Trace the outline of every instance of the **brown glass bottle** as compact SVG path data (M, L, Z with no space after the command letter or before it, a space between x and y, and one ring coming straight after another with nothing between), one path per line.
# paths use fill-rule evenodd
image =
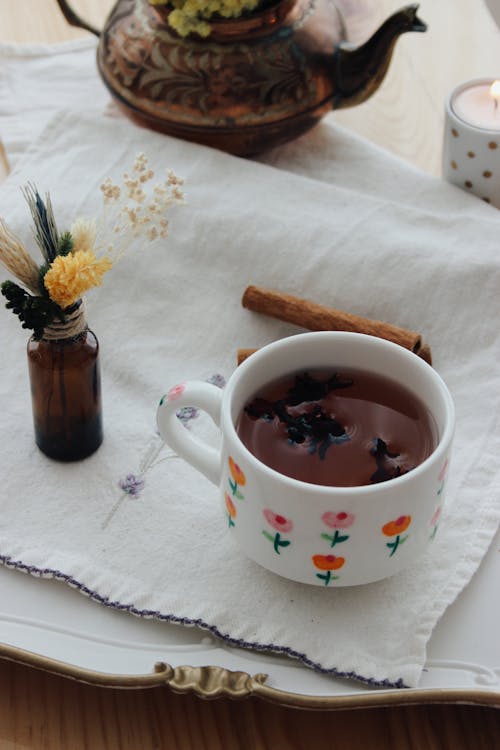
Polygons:
M44 332L44 337L38 341L31 337L27 349L36 445L49 457L62 461L73 461L82 459L92 454L100 445L103 440L101 395L98 340L94 333L85 326L79 333L63 338L53 337L65 333L64 326L58 333L51 329Z

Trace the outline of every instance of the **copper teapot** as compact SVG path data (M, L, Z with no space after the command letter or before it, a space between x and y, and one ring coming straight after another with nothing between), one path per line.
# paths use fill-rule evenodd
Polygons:
M101 33L78 17L66 0L57 1L69 23L86 29L99 36L97 62L100 75L118 104L132 119L155 130L215 147L234 154L249 156L297 137L315 125L328 111L355 105L365 101L378 87L386 74L397 38L405 31L426 31L426 26L417 16L418 5L410 5L391 15L364 44L354 47L346 42L343 20L333 0L278 0L264 10L234 19L211 19L211 33L207 39L193 33L183 39L168 24L169 6L153 6L146 0L117 0Z

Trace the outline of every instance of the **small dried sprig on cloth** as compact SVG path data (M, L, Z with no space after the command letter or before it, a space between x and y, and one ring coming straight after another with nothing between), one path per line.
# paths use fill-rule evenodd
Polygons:
M18 279L22 286L10 281L3 282L0 290L7 300L6 306L18 315L23 327L33 330L36 340L42 337L44 329L57 318L64 321L65 311L77 302L87 290L101 285L103 276L134 242L151 243L166 238L168 226L167 211L172 205L185 203L181 187L183 181L170 170L163 182L152 182L155 176L144 154L138 154L132 168L132 174L125 173L121 185L107 178L101 186L104 204L104 213L99 221L79 218L62 234L58 231L49 194L43 200L34 184L28 184L23 191L34 221L34 236L45 262L38 267L20 240L0 218L0 262Z

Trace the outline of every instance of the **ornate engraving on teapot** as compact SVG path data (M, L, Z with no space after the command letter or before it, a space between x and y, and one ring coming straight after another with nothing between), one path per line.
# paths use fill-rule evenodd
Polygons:
M318 97L314 79L301 52L296 47L291 33L276 35L259 44L236 40L223 44L208 39L198 43L179 37L165 26L159 29L155 13L136 0L128 0L128 11L135 10L128 16L120 4L110 18L101 53L106 80L123 99L157 116L163 113L176 122L195 125L232 126L236 121L242 125L259 123L293 115L299 102L302 108L312 106ZM301 7L302 13L293 25L297 29L312 5L311 1Z
M100 36L97 58L98 68L104 82L119 105L129 117L141 124L171 135L213 146L238 155L252 155L297 137L312 127L329 111L361 103L376 91L387 71L396 39L406 31L424 31L427 27L417 16L417 5L410 5L390 16L365 43L358 47L345 43L345 30L341 16L333 0L269 0L266 7L229 20L211 16L209 37L203 38L194 32L182 38L169 26L168 17L172 9L169 5L153 6L146 0L118 0L101 33L77 16L66 0L57 0L67 20Z

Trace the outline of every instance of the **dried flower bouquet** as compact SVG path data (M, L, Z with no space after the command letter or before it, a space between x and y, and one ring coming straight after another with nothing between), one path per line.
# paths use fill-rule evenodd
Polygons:
M136 157L130 174L124 173L121 185L107 178L101 186L104 204L104 210L100 221L78 218L67 231L60 233L57 227L50 195L42 199L36 187L30 184L23 191L31 212L34 224L34 237L43 257L43 264L37 265L21 241L0 217L0 262L21 282L4 281L0 290L7 300L6 306L18 315L23 327L33 330L35 340L42 338L45 329L56 320L64 321L67 311L90 289L101 285L103 276L135 240L152 243L166 238L168 229L167 211L171 205L184 203L182 180L169 170L165 181L153 182L155 176L144 153Z
M183 202L182 181L171 171L162 182L157 182L144 154L139 154L130 173L124 174L120 185L108 177L101 186L104 208L100 221L77 219L66 232L60 233L57 227L50 195L43 200L35 186L28 184L23 191L34 221L34 237L43 257L41 266L35 262L19 238L0 219L0 261L20 282L6 281L0 286L8 305L20 319L23 327L33 331L27 346L28 365L36 445L47 457L61 461L73 461L85 459L98 449L103 439L99 352L99 343L95 333L88 328L81 297L87 290L101 285L103 277L132 243L151 243L166 239L168 228L167 212L171 205Z

